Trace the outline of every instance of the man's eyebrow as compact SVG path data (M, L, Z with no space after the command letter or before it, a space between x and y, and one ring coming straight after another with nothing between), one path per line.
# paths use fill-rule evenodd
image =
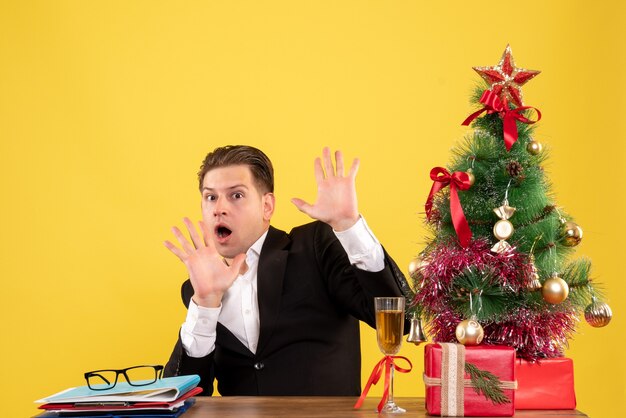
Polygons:
M244 184L238 184L224 188L227 190L230 190L239 188L248 189L248 187ZM202 189L202 191L214 191L215 189L216 188L206 187L208 186L203 186Z

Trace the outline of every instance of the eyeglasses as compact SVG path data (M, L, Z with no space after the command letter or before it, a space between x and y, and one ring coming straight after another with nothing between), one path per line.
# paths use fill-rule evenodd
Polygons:
M91 371L84 374L88 387L92 390L107 390L116 386L118 380L118 376L122 375L131 386L143 386L151 384L155 382L162 377L164 366L160 365L141 365L117 370L111 369Z

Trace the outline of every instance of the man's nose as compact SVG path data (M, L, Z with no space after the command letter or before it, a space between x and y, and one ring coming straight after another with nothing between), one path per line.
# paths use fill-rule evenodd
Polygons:
M227 202L222 198L218 198L215 203L213 209L214 216L217 216L226 214L227 204Z

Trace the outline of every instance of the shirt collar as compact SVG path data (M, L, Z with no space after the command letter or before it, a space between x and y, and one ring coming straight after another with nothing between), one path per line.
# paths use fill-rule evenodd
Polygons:
M266 230L252 245L246 253L246 260L250 266L249 261L258 260L260 253L269 230Z

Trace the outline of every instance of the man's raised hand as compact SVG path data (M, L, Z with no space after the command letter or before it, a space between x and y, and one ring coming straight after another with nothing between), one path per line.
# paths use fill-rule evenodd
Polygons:
M358 220L359 216L356 193L355 180L359 165L359 159L354 159L348 173L344 176L344 164L342 151L336 150L334 166L329 148L325 147L322 154L322 158L315 158L314 169L318 192L317 199L314 204L310 204L296 197L291 200L298 209L312 218L328 223L336 231L343 231L354 225Z
M245 261L245 254L238 254L228 266L224 260L217 251L211 238L209 229L203 221L198 221L199 228L202 233L202 238L189 218L183 218L191 240L191 244L178 228L173 226L172 231L180 244L181 249L169 241L165 241L165 246L185 264L194 290L193 300L198 306L207 307L218 307L224 294L236 279Z

